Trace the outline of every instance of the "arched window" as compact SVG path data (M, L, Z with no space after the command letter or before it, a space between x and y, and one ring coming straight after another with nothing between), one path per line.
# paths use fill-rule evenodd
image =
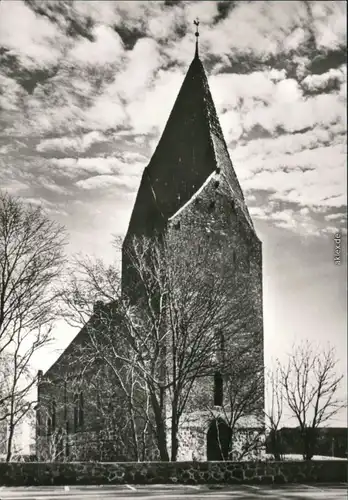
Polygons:
M42 425L41 410L40 405L38 405L36 409L36 428L37 436L41 436L42 429Z
M80 392L79 397L79 408L78 423L80 428L82 428L84 424L84 401L83 394L84 393Z
M68 419L68 410L67 393L67 383L65 380L64 385L64 421L66 422Z
M75 434L78 430L78 395L76 394L74 394L73 406L74 412L74 432Z
M70 452L69 441L67 437L65 441L65 455L68 459ZM66 435L68 436L70 433L70 429L69 422L67 419L66 424Z
M221 372L217 371L214 375L214 406L222 406L223 402L223 380Z
M51 414L52 422L51 420L52 426L52 432L55 432L56 426L56 402L54 399L52 402Z
M48 416L47 421L47 436L51 436L52 432L52 421L50 416Z

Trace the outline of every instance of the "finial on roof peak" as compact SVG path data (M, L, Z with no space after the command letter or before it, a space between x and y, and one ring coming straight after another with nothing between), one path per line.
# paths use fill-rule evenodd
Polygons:
M198 41L199 33L198 28L200 23L198 18L196 18L193 22L193 23L196 27L195 38L196 36L195 53L195 57L199 58L198 47Z

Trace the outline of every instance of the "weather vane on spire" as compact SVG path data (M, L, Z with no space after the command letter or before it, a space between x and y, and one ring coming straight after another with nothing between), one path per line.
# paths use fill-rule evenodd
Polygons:
M196 18L193 22L193 23L196 27L195 38L196 36L196 43L195 52L195 56L198 57L198 41L199 33L198 28L200 23L198 18Z

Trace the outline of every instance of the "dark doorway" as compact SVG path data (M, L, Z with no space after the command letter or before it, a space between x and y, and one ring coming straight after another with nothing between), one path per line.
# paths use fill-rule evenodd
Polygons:
M228 460L228 454L230 449L231 439L232 435L231 430L224 420L219 418L212 421L209 427L207 434L207 461L217 461Z

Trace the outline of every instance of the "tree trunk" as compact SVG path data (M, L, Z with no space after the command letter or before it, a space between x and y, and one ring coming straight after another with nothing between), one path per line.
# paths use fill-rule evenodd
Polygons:
M274 429L272 429L270 434L271 444L271 451L276 461L280 461L281 459L281 452L280 437L278 431Z
M161 461L168 462L169 462L169 456L167 448L165 427L162 419L156 423L157 432L156 433L158 449L159 449L160 457Z
M310 460L313 458L315 445L315 430L310 427L304 427L301 431L302 448L302 452L303 460Z
M10 418L9 431L7 443L7 449L6 462L10 462L10 461L12 457L12 446L13 442L14 428L12 414Z
M134 412L133 403L134 402L130 402L129 407L131 423L131 429L133 445L135 462L136 461L140 461L139 454L139 447L137 433L137 429Z
M178 424L176 414L175 404L172 409L171 434L171 461L175 462L177 460L178 446L178 441L177 437L178 429Z
M158 402L155 394L151 393L151 397L152 405L154 413L156 428L156 434L157 444L160 455L161 461L169 462L169 456L167 447L166 436L166 431L165 424L163 416L163 411L158 404Z
M315 453L316 441L317 436L316 429L312 428L313 427L303 428L303 434L302 432L303 438L304 452L303 454L304 460L311 460L313 457Z

